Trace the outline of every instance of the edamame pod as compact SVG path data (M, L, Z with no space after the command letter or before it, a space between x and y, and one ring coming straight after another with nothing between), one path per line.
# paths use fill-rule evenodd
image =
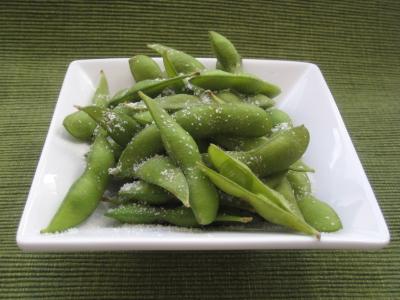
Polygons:
M140 92L139 94L147 106L161 135L162 141L166 150L169 155L177 164L182 170L186 178L189 189L189 202L198 223L204 225L212 223L215 219L217 214L219 201L218 195L215 188L204 174L197 168L197 163L202 161L197 145L189 133L182 128L168 113L157 105L157 102Z
M92 146L87 159L87 166L84 172L73 184L70 188L61 205L47 227L40 232L45 233L52 233L66 230L80 224L88 218L96 208L106 188L109 178L108 169L112 167L114 163L114 155L104 135L99 134L96 138Z
M92 106L82 107L77 108L86 113L104 129L119 145L124 146L132 139L133 135L141 129L141 126L137 122L127 115L117 111L113 111L109 109Z
M280 88L275 85L262 80L252 75L242 73L238 74L234 74L226 72L219 70L213 70L209 71L203 71L200 75L192 77L189 81L194 85L205 89L216 90L232 89L239 92L246 94L252 95L257 94L263 94L269 97L277 96L280 92Z
M244 152L230 152L233 156L247 165L254 172L261 177L265 177L274 173L286 170L294 163L301 158L303 154L306 150L309 142L309 134L307 129L303 126L293 128L278 133L266 143L252 150Z
M152 205L160 205L172 202L175 202L175 198L172 194L161 188L155 185L140 180L124 184L120 189L118 193L118 198L121 203L133 201L140 201L147 204Z
M218 171L222 175L233 181L252 193L263 195L276 205L294 214L297 213L292 204L284 197L280 194L263 183L246 165L230 156L215 145L211 144L208 149L208 154L213 165Z
M122 90L115 94L111 100L108 105L115 106L123 102L136 101L141 100L137 92L142 91L152 96L156 96L163 92L164 89L172 87L177 84L181 82L185 78L192 76L189 74L187 75L181 75L173 78L165 79L154 79L144 80L139 82L135 84L130 88Z
M151 115L148 111L143 111L138 113L137 113L132 116L132 118L140 124L145 126L150 124L153 123L153 119Z
M244 137L233 137L221 136L217 136L212 138L213 142L227 150L234 151L248 151L252 149L256 148L264 144L269 141L269 139L265 137L248 138Z
M264 110L252 105L244 104L228 104L214 105L202 105L190 107L177 112L173 116L178 124L196 139L206 139L213 136L220 135L224 135L250 137L257 137L266 135L270 129L270 123ZM133 177L134 174L132 166L153 155L161 153L164 148L163 147L159 131L155 125L150 125L145 128L136 135L127 146L120 157L116 170L115 175L126 178Z
M237 73L242 72L242 66L241 57L237 51L235 47L227 38L220 34L214 31L209 31L209 37L212 47L214 53L216 57L222 70L233 73Z
M84 112L78 111L66 116L63 122L63 125L68 132L74 137L80 140L85 141L89 141L92 139L94 131L97 125L95 121L91 118ZM108 83L105 75L103 71L100 71L100 78L99 83L92 99L93 104L99 107L106 107L108 103L109 93Z
M291 208L291 210L290 211L301 219L304 219L301 211L299 208L297 201L290 183L287 179L288 178L283 178L280 183L276 186L275 190L279 193L284 196ZM309 224L315 228L315 229L320 230L320 228L316 227L309 223Z
M203 165L199 165L200 169L204 172L217 187L226 193L247 201L261 217L270 222L281 225L306 234L315 236L320 240L320 233L311 226L296 216L277 205L262 194L257 194L250 192L235 182L226 177Z
M188 184L184 175L180 169L172 163L172 162L168 157L162 156L157 155L145 161L139 165L135 167L135 173L138 177L144 181L161 187L168 191L177 197L184 205L184 206L189 207L189 189Z
M223 90L216 93L216 95L227 103L242 103L243 101L238 95L233 92L227 90Z
M309 172L314 173L315 171L315 170L306 164L301 160L299 160L297 161L289 167L289 170L300 172Z
M137 83L138 82L145 80L153 79L162 78L162 72L158 64L151 58L145 55L137 55L129 59L129 65L132 75Z
M183 109L189 106L202 104L199 97L197 96L185 94L177 94L158 98L155 99L162 108L168 111L174 111ZM123 104L129 111L134 112L143 111L147 111L146 105L142 101L131 103Z
M286 128L289 128L293 126L292 121L289 115L285 112L279 109L275 108L271 108L265 111L267 112L267 113L272 122L272 127L275 127L280 125L285 124Z
M256 94L258 95L249 96L246 98L246 102L250 104L252 104L262 108L269 108L275 105L275 101L267 96L262 94Z
M334 232L340 230L342 226L340 219L334 210L326 203L319 200L311 195L307 195L298 200L298 205L303 215L306 222L318 230L322 232Z
M287 174L287 178L289 181L291 185L295 195L298 199L310 194L311 194L311 184L308 176L307 173L303 172L299 172L290 170Z
M159 208L142 205L136 203L109 210L105 215L109 217L117 220L122 223L137 224L150 224L165 223L183 227L199 227L195 216L190 208L180 207L172 209ZM216 217L215 221L220 222L233 222L248 223L252 221L252 217L236 216L225 214L221 214Z
M169 60L177 73L180 74L188 74L202 71L205 69L204 65L192 56L182 51L177 50L160 44L148 44L147 46L151 49L155 51L162 56L164 52L168 51ZM147 91L142 91L145 93Z

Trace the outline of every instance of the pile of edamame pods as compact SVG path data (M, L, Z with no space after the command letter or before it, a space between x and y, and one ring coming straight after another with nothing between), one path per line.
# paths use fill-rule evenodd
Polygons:
M217 62L215 70L206 70L202 63L190 55L178 50L159 44L151 44L147 46L163 57L164 72L153 59L144 55L138 55L129 59L129 66L135 82L133 86L123 90L110 97L106 75L102 72L91 106L82 107L64 119L63 125L72 136L80 141L92 143L87 159L86 169L70 188L49 226L41 231L47 233L61 232L79 225L90 216L102 200L107 201L113 206L105 215L122 223L139 224L168 224L187 227L200 227L225 222L250 223L257 219L280 225L284 229L319 237L321 232L334 232L342 228L340 219L331 207L312 195L311 186L307 173L314 171L300 160L309 143L309 133L305 126L294 126L288 114L276 108L273 98L280 93L280 88L243 71L242 60L234 45L224 35L210 31L209 36Z

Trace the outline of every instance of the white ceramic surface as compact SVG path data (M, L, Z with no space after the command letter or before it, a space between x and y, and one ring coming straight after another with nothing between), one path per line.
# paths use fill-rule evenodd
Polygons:
M88 150L88 146L77 142L68 136L62 125L64 117L74 111L73 104L88 105L97 84L100 70L104 70L109 82L112 95L118 90L134 84L128 66L128 59L97 59L75 61L71 63L66 74L46 140L17 233L17 246L26 251L167 250L239 249L349 248L368 249L380 248L389 243L389 233L376 199L353 146L333 98L317 65L301 62L261 60L249 59L244 60L244 70L280 86L283 92L277 98L278 106L288 112L296 125L305 124L310 131L311 141L304 158L305 162L316 169L316 173L311 176L314 192L317 197L326 201L338 212L343 224L343 229L337 233L323 234L320 242L311 237L289 232L237 231L209 231L181 229L174 227L152 226L128 226L118 227L115 223L103 216L106 206L102 203L89 220L77 228L61 234L39 234L40 229L46 227L73 181L80 175L84 168L84 153ZM215 59L199 59L209 68L215 68Z

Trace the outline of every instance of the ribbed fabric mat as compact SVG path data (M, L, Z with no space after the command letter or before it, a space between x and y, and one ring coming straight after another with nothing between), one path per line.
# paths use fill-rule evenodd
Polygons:
M400 1L394 1L223 1L166 1L112 1L95 4L88 1L2 1L0 5L0 235L0 299L234 299L345 298L400 299L400 245L399 241L400 209L400 154ZM138 53L152 54L145 46L148 42L161 42L199 56L212 56L207 39L207 30L216 30L230 37L244 57L269 58L311 61L319 65L330 86L391 230L392 243L383 251L279 251L82 253L72 254L25 254L18 249L15 242L16 231L67 66L74 59L110 57L128 57Z

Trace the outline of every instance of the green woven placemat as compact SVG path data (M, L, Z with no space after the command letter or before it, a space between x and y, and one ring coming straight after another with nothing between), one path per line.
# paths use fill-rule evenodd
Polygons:
M0 4L0 220L0 298L9 299L165 299L233 299L344 298L400 299L399 203L400 147L399 131L400 125L400 1L279 1L271 3L262 1L205 1L190 2L181 1L114 1L108 4L90 4L83 1L58 2L16 1ZM15 236L17 227L67 66L72 60L85 58L128 57L137 53L152 54L144 45L149 42L161 42L199 56L211 56L206 30L218 30L232 39L244 57L253 57L312 61L320 66L332 91L380 204L391 231L392 239L390 246L381 251L251 251L229 252L146 252L63 254L24 254L16 247Z

